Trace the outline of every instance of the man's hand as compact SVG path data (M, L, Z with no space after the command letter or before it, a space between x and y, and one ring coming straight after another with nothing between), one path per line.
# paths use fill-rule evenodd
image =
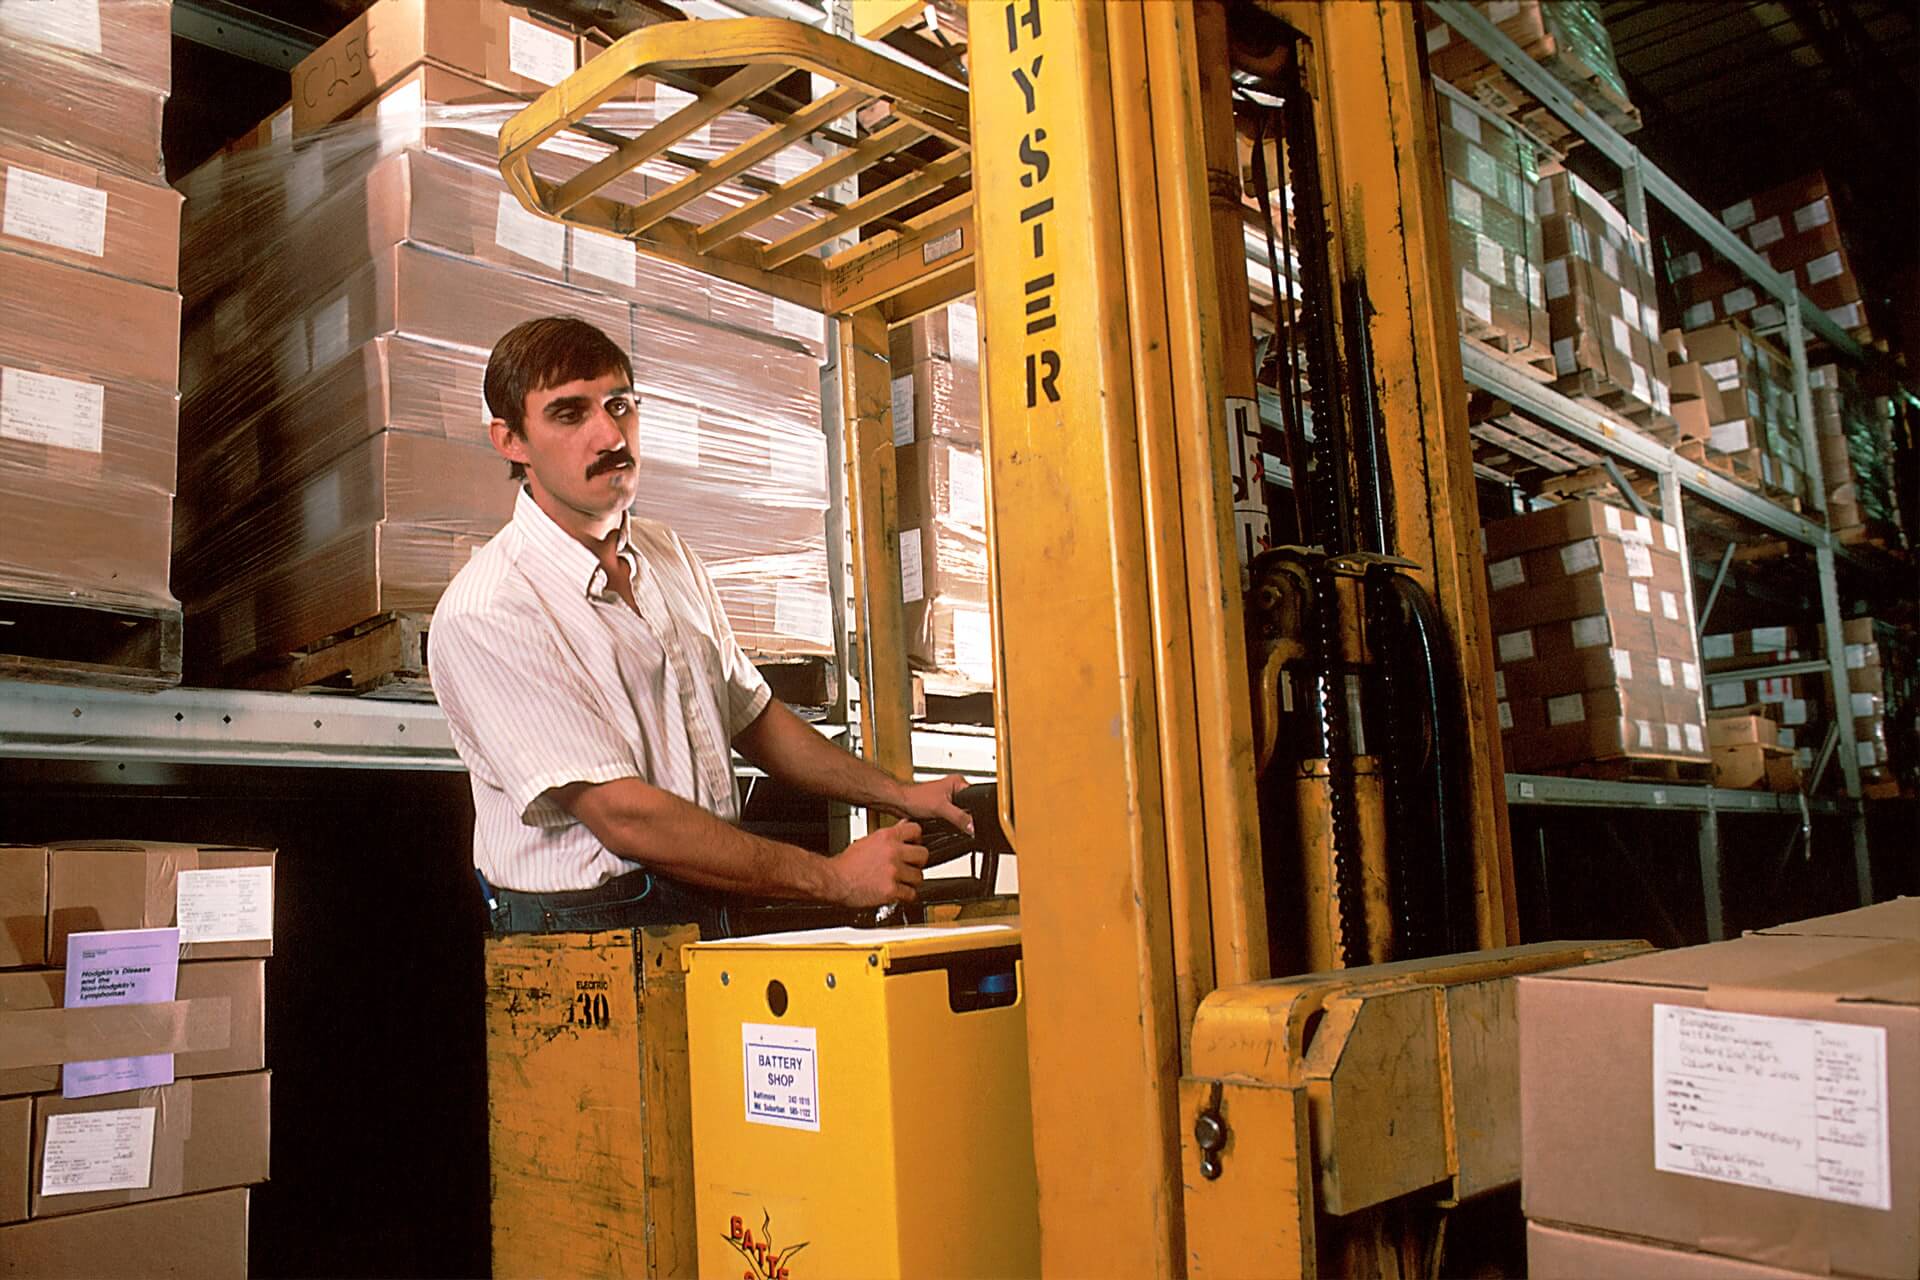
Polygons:
M897 799L886 807L899 815L919 821L938 818L971 835L974 827L971 817L953 802L953 797L968 784L961 775L953 774L942 778L916 784L901 785Z
M856 908L872 907L892 902L912 902L917 896L917 887L924 881L921 869L928 860L928 850L918 843L921 828L911 820L881 829L855 842L828 861L839 887L838 905Z

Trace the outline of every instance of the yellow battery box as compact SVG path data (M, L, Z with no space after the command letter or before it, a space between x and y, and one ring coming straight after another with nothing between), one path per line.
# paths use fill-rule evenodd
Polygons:
M1038 1275L1039 1248L1018 924L994 923L873 930L838 929L696 943L685 950L699 1272L709 1280L806 1280L810 1277L1010 1277Z

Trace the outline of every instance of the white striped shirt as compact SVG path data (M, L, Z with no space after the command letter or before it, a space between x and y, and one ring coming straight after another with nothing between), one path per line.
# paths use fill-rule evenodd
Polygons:
M449 586L435 611L430 638L430 673L456 748L469 769L476 812L473 859L483 876L498 887L537 892L588 889L638 866L612 853L548 794L560 786L637 777L730 821L738 818L730 742L767 707L771 691L739 646L703 566L675 532L656 522L628 516L620 540L639 614L614 593L594 553L546 515L523 487L511 523L477 552Z

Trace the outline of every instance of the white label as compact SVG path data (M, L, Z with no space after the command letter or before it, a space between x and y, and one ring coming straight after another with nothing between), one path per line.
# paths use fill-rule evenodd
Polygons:
M1679 752L1684 750L1684 737L1680 725L1675 722L1664 722L1666 746L1667 751Z
M1850 669L1861 669L1869 664L1869 650L1876 647L1868 644L1847 644L1844 650L1846 666Z
M1809 705L1806 700L1790 698L1779 702L1780 712L1780 722L1785 725L1798 726L1807 724L1809 719Z
M425 111L423 83L417 78L407 84L393 90L379 100L374 109L378 139L383 150L394 150L404 146L417 145L422 135L422 123Z
M967 450L951 449L948 454L949 510L953 520L974 528L984 529L985 521L984 476L983 460L979 454Z
M1741 419L1714 425L1710 429L1709 445L1718 452L1727 453L1744 451L1750 447L1750 434L1747 420Z
M1662 523L1660 527L1663 545L1668 552L1675 554L1680 554L1680 544L1677 530L1673 525Z
M181 870L176 877L176 918L182 943L272 940L273 866Z
M642 396L636 406L642 455L649 461L670 462L688 469L698 469L701 459L701 443L698 413L695 409L672 401Z
M1835 324L1848 329L1859 327L1864 321L1864 312L1862 303L1854 302L1841 307L1829 309L1826 314Z
M964 675L984 681L992 679L992 652L989 616L986 612L970 608L956 609L952 616L955 664Z
M1795 746L1795 733L1793 729L1781 728L1777 730L1777 741L1779 746L1791 749Z
M1671 659L1664 657L1656 658L1658 680L1662 687L1675 687L1675 676Z
M1504 672L1497 669L1494 676L1494 686L1497 698L1504 699L1507 695Z
M1492 157L1477 146L1468 145L1466 149L1468 183L1485 195L1496 200L1500 198L1499 170Z
M635 286L637 278L637 249L634 242L581 227L574 230L573 239L573 263L576 273L582 272L629 289Z
M291 381L303 376L309 371L308 340L307 325L295 322L286 329L275 355L277 373L282 380Z
M1600 566L1601 556L1597 539L1588 538L1563 547L1559 553L1565 576L1574 576Z
M290 105L274 114L268 123L270 145L278 146L290 142L292 134L292 111Z
M1747 286L1725 294L1722 300L1723 310L1729 315L1750 310L1757 304L1758 299L1755 291Z
M826 646L832 642L830 603L824 592L797 582L781 581L775 586L774 629L781 636Z
M1592 647L1609 646L1613 637L1609 620L1605 615L1594 615L1573 621L1570 627L1572 642L1576 649Z
M104 255L107 212L107 193L100 189L59 179L30 170L8 166L4 212L0 227L5 235L29 240L96 257Z
M1755 211L1751 200L1744 200L1723 210L1721 217L1723 224L1729 228L1737 231L1749 225L1754 219Z
M101 23L98 0L0 0L0 28L32 36L48 42L96 55L102 52Z
M913 375L909 374L891 379L891 394L892 440L897 447L911 445L915 437L915 405L914 382Z
M1499 658L1501 662L1512 662L1530 660L1536 655L1531 629L1500 634L1497 640Z
M1637 720L1633 722L1636 728L1638 736L1638 745L1643 748L1651 748L1655 746L1655 740L1651 721L1645 720Z
M1809 284L1815 284L1840 276L1845 268L1838 250L1812 260L1806 264L1806 279Z
M898 535L901 570L902 603L909 604L925 598L924 584L922 534L918 528L901 530Z
M503 192L498 195L495 238L499 247L558 271L564 269L566 225L537 216L525 209L511 193Z
M1638 578L1651 578L1653 571L1650 546L1639 541L1626 541L1622 545L1628 576Z
M1884 1210L1891 1210L1886 1031L1880 1027L1718 1011L1655 1003L1653 1007L1653 1091L1655 1168L1662 1171Z
M323 195L326 188L324 154L319 148L311 148L298 155L288 168L284 180L284 192L289 216L299 216Z
M1495 284L1505 286L1508 280L1505 254L1500 245L1489 237L1476 233L1476 258L1479 271Z
M1767 329L1784 323L1786 313L1778 304L1768 303L1754 309L1750 318L1756 329Z
M1637 539L1642 543L1650 546L1653 539L1653 526L1650 516L1637 514L1632 517L1634 522L1631 532L1623 531L1622 538L1632 538Z
M1803 233L1827 224L1832 218L1828 199L1824 196L1795 210L1793 218L1796 231Z
M1557 258L1547 264L1545 275L1546 295L1549 299L1556 300L1566 297L1570 289L1567 259Z
M1428 29L1425 34L1425 39L1427 50L1430 54L1444 47L1451 42L1451 32L1449 27L1442 22L1436 24Z
M777 332L810 342L821 342L823 337L823 321L820 313L776 297L773 301L772 314L773 325Z
M1700 691L1700 676L1698 664L1683 661L1680 665L1682 685L1686 690L1696 692Z
M1614 647L1610 652L1610 658L1616 678L1623 680L1631 680L1633 676L1632 656L1629 650Z
M1600 245L1601 253L1601 266L1604 273L1610 278L1617 281L1621 276L1619 253L1611 242L1603 240Z
M1716 709L1741 706L1747 702L1745 682L1741 681L1713 683L1709 688L1709 705Z
M1461 305L1466 312L1485 323L1492 323L1492 313L1491 290L1489 284L1471 271L1464 268L1461 272Z
M1641 403L1652 403L1651 386L1646 369L1636 361L1629 361L1631 376L1631 392Z
M350 328L350 298L344 293L317 309L312 316L312 359L315 368L323 368L344 357L349 350Z
M0 438L80 450L97 454L102 453L104 388L96 384L23 370L0 368Z
M1852 715L1856 718L1871 717L1880 714L1879 695L1869 692L1853 692L1851 696Z
M1451 179L1449 186L1452 211L1457 219L1477 229L1482 224L1482 204L1480 194L1469 186L1457 179Z
M1669 276L1672 281L1678 281L1699 273L1704 268L1699 252L1689 252L1669 260Z
M818 1132L821 1128L816 1032L814 1028L742 1023L745 1117L748 1122Z
M575 42L566 35L517 18L509 18L509 67L512 73L552 87L567 78L575 69Z
M1641 308L1641 322L1643 331L1651 342L1657 342L1659 338L1659 318L1657 310L1651 305L1642 303Z
M1623 284L1620 288L1621 309L1624 320L1632 329L1642 329L1642 313L1638 298ZM1648 335L1657 337L1657 333Z
M1686 723L1683 727L1686 749L1691 752L1697 753L1705 751L1705 744L1701 726L1693 723Z
M1495 591L1526 583L1523 559L1517 556L1488 565L1488 571L1491 588Z
M1747 230L1747 236L1752 247L1758 250L1762 250L1784 238L1785 234L1781 219L1777 215L1754 223Z
M1527 279L1527 292L1530 303L1537 308L1545 305L1545 295L1543 289L1543 278L1541 272L1530 263L1526 265Z
M123 1109L52 1115L47 1120L40 1193L44 1197L97 1191L145 1189L150 1185L156 1107L137 1107Z
M1557 373L1566 374L1574 372L1577 367L1572 338L1561 338L1554 340L1552 345Z
M1452 128L1465 135L1473 142L1477 143L1481 141L1480 117L1471 109L1461 102L1449 100L1449 121Z
M1726 390L1737 386L1741 378L1739 363L1734 357L1709 363L1702 366L1703 372L1714 381L1719 389Z
M964 246L963 228L956 228L951 231L924 244L922 248L923 265L931 265L961 251Z
M1514 727L1514 723L1510 704L1504 700L1497 703L1497 711L1498 723L1501 730L1506 731L1510 730Z
M1780 626L1753 629L1748 633L1751 649L1757 653L1786 651L1789 647L1789 637L1787 628Z
M1701 328L1712 323L1715 315L1714 304L1710 301L1693 304L1684 310L1682 316L1682 328L1689 330Z
M1546 711L1549 724L1555 726L1585 721L1584 698L1582 694L1576 693L1547 699Z
M1652 614L1652 609L1651 593L1647 584L1643 582L1634 582L1631 587L1633 604L1636 611L1641 613Z
M1856 759L1859 766L1863 768L1871 768L1876 766L1878 759L1877 744L1872 741L1860 741L1855 744L1856 750Z
M1624 531L1622 521L1623 513L1618 507L1609 506L1602 506L1603 523L1608 531L1617 535L1622 535Z
M1667 621L1680 621L1680 613L1677 595L1670 591L1663 590L1659 592L1661 614Z
M1618 316L1609 316L1611 340L1616 349L1624 354L1631 354L1631 340L1630 333L1623 319Z
M978 315L974 304L967 302L956 302L947 309L950 359L957 364L977 366L979 355Z

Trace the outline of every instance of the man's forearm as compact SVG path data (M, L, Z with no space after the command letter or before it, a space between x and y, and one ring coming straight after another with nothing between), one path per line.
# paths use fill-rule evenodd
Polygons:
M843 749L800 720L790 709L775 699L751 725L737 736L734 744L742 755L782 782L832 800L900 813L901 783L887 773Z
M561 795L562 802L615 854L673 878L696 885L753 896L836 901L842 896L838 873L828 859L801 848L756 836L722 821L699 807L637 779L625 779Z

